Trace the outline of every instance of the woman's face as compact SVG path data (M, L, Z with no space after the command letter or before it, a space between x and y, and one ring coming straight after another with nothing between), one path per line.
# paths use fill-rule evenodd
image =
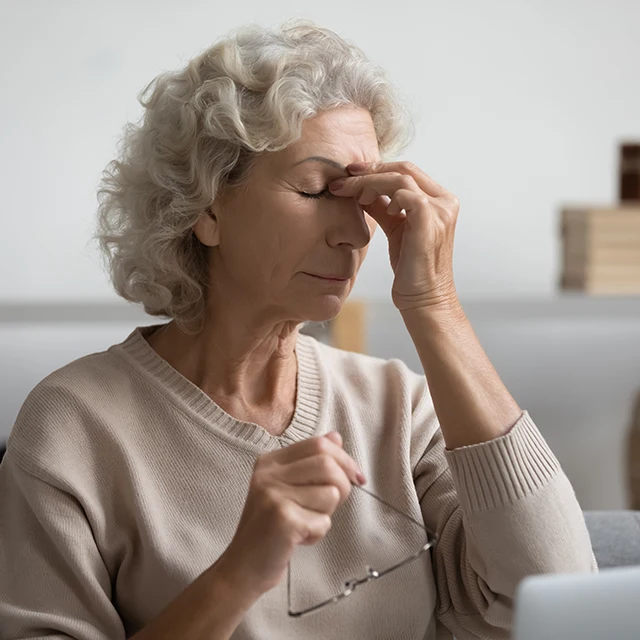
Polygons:
M355 199L334 196L327 191L328 182L349 174L343 167L355 161L380 161L379 151L371 117L366 110L346 107L331 110L304 122L302 136L296 143L279 152L259 156L251 172L248 186L229 189L215 202L214 209L218 221L217 244L212 253L213 294L240 298L249 302L253 310L276 320L326 320L336 316L354 284L376 224L362 209Z

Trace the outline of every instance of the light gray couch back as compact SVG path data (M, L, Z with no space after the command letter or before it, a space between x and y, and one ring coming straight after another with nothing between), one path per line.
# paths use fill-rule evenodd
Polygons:
M634 511L590 511L584 513L591 540L592 546L600 569L612 567L635 565L640 565L640 512Z

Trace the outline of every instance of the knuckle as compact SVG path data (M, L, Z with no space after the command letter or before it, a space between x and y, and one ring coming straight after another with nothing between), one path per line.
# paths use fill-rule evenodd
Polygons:
M330 515L318 515L313 521L307 522L302 526L303 534L307 544L312 544L317 542L326 536L332 526L332 521Z
M327 514L319 514L310 522L306 523L308 535L314 536L317 539L324 537L330 529L332 525L331 517Z
M327 489L328 496L328 500L333 510L337 506L342 498L342 494L340 490L337 486L332 486Z
M321 453L318 457L318 463L322 472L328 476L332 476L335 472L335 466L336 464L334 458L330 455L326 453Z
M415 164L413 162L409 161L402 161L401 166L403 170L408 172L410 173L414 172L417 168Z
M350 482L348 478L344 477L343 482L341 489L341 498L342 500L346 500L349 496L351 492L352 488L351 482Z
M289 527L294 521L294 515L290 507L286 501L277 500L273 503L272 508L273 512L277 520L283 528Z
M319 437L313 440L314 449L317 454L323 454L328 452L330 448L330 444L325 437Z
M400 180L401 183L403 187L407 189L411 189L415 184L415 182L412 177L408 175L402 174Z
M267 472L264 467L256 468L252 474L251 484L253 488L262 491L269 485L269 477Z
M278 491L273 487L266 487L262 492L264 504L269 509L277 511L281 508L283 502Z
M457 196L454 194L450 192L446 192L443 196L443 200L449 204L455 207L459 204L459 200Z
M359 204L368 205L375 201L378 196L380 195L379 190L372 186L369 186L364 188L358 199Z

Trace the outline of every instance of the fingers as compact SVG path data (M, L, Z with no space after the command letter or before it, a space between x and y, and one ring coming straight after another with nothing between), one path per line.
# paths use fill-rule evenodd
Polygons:
M299 460L316 456L327 455L333 457L343 470L351 482L361 484L359 474L364 479L362 471L354 460L342 449L342 439L337 433L336 435L311 438L263 456L265 462L274 462L280 465L286 465Z
M330 529L332 522L329 515L316 512L316 511L307 509L293 502L290 505L290 517L294 522L295 529L299 532L300 539L296 543L303 545L312 545L324 538Z
M423 209L429 205L428 197L422 192L418 193L407 189L399 189L394 194L389 204L387 212L389 216L397 216L404 210L408 216L417 209Z
M328 186L331 193L343 197L354 197L363 206L371 205L379 196L387 196L392 198L398 190L405 190L413 192L426 198L426 194L421 190L412 176L395 172L375 173L344 178L331 182Z
M335 444L341 448L343 444L343 440L341 435L336 431L332 431L324 436L326 438L330 440Z
M353 197L361 204L365 212L369 214L382 228L389 238L405 217L405 212L407 218L422 217L422 213L427 210L430 204L429 197L419 188L414 179L410 176L397 173L387 173L383 174L370 174L342 179L328 184L331 192L341 197ZM384 198L390 199L387 205Z
M278 479L282 482L295 487L310 485L333 486L339 491L339 498L340 504L344 503L350 493L352 481L335 459L327 454L320 454L311 458L306 458L283 466L278 469Z
M332 485L316 486L300 486L292 487L287 485L280 488L283 496L300 506L311 511L328 515L332 515L337 508L343 503L340 491L337 487Z
M349 172L353 175L359 175L371 173L383 173L394 172L407 175L412 177L420 189L424 191L427 195L434 197L440 197L445 195L449 192L413 163L405 161L399 162L388 162L370 163L366 166L358 167L361 163L355 163L346 167Z

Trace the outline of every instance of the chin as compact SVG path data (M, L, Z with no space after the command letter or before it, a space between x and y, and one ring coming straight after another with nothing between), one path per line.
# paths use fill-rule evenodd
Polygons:
M338 315L344 304L346 297L335 295L327 295L319 297L314 297L314 299L300 300L296 310L305 321L320 322L331 320Z

